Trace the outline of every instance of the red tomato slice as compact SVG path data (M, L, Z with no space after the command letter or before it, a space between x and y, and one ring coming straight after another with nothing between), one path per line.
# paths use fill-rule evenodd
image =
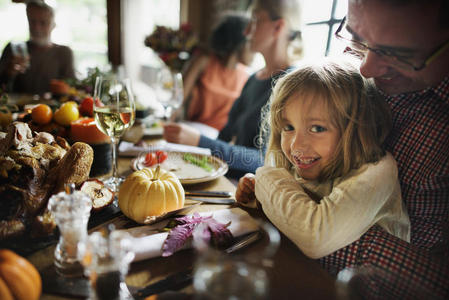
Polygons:
M166 151L158 150L156 151L156 155L158 163L163 163L168 157L168 153Z
M147 166L152 166L158 163L157 157L155 153L154 152L150 152L146 154L144 163L146 167Z

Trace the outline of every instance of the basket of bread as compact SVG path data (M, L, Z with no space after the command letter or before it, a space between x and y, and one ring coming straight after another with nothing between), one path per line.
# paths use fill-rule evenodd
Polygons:
M93 159L93 150L88 144L80 142L74 143L71 147L65 139L45 132L32 132L27 123L13 122L8 127L6 132L0 132L0 241L28 233L33 237L52 234L56 226L47 206L50 196L63 190L65 185L71 183L79 186L88 179Z

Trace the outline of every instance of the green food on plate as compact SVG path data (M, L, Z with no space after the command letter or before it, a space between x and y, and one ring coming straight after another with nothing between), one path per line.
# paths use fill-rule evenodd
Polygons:
M186 161L193 164L198 166L204 169L209 172L210 172L214 169L213 168L208 162L208 160L206 156L204 156L201 158L199 158L189 153L185 153L183 159Z

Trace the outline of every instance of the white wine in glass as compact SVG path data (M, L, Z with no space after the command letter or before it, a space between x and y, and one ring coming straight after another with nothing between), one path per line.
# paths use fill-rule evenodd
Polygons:
M135 107L134 96L131 89L130 79L124 79L120 80L113 78L105 78L100 76L96 78L94 94L94 116L97 127L104 133L110 137L112 144L112 177L106 180L104 183L114 191L118 191L120 183L124 180L117 175L117 146L121 137L127 129L133 125L135 118Z
M95 112L97 127L99 127L101 131L111 137L113 136L119 139L127 129L132 126L130 121L133 117L133 113L131 109L127 107L118 109L113 108L109 107L97 107Z

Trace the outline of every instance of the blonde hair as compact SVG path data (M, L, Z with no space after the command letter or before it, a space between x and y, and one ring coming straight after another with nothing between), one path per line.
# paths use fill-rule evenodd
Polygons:
M285 20L290 31L290 40L288 48L288 57L291 62L301 59L303 55L303 49L302 34L301 32L303 24L302 19L302 9L300 0L254 0L250 8L253 11L261 10L266 11L272 20L283 19Z
M304 64L298 69L279 79L275 86L266 110L262 132L269 137L266 159L266 163L271 163L278 167L289 169L293 166L284 155L281 148L282 113L288 100L292 97L296 100L306 99L313 95L314 102L317 98L322 99L333 124L338 130L341 136L334 155L328 164L319 175L318 180L322 181L347 175L350 170L359 168L363 164L377 161L386 154L382 145L392 125L389 108L384 100L377 90L373 81L363 78L356 67L347 61L335 61L324 59L322 63Z

